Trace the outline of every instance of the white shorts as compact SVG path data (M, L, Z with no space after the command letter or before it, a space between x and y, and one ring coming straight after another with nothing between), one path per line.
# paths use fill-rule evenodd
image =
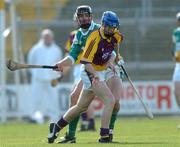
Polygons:
M77 64L79 65L75 65L73 71L74 83L78 83L79 82L81 78L82 66L81 64Z
M98 76L100 81L107 81L111 78L116 75L119 76L120 76L119 68L117 66L116 68L116 72L114 72L110 69L109 68L105 70L101 71L96 71L96 75ZM90 80L90 77L87 72L83 69L81 74L81 78L83 82L83 89L91 90L92 82L91 84L92 80L91 78Z
M180 81L180 63L176 63L173 75L173 81Z
M120 69L116 64L115 68L115 72L113 71L109 68L106 70L105 71L105 80L107 81L114 76L116 76L120 77L120 76L122 69Z

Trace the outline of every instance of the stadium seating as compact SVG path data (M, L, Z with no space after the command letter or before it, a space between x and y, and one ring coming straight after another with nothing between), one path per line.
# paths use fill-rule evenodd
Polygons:
M124 35L124 40L121 51L124 56L126 62L134 62L139 61L136 63L151 62L172 62L171 51L173 47L171 40L171 34L176 25L175 20L175 15L180 8L177 4L179 3L179 0L152 0L152 11L151 16L147 16L143 12L142 5L142 0L133 0L111 1L109 0L105 2L104 0L85 0L87 1L79 0L74 1L70 0L45 0L41 0L41 11L37 13L37 0L32 0L30 1L23 1L17 4L17 12L20 17L24 20L34 20L38 19L47 20L52 20L56 18L63 20L72 20L73 14L75 10L78 5L87 4L93 7L94 14L94 18L98 19L99 23L103 11L109 10L113 10L120 16L122 24L120 28ZM160 74L159 79L166 79L170 80L172 73L172 65L171 68L159 70L156 69L152 70L145 70L138 68L133 77L135 79L157 79L156 74ZM28 50L36 40L38 37L37 28L31 28L23 32L23 37L24 39L23 46L25 54L27 54ZM56 41L63 47L70 31L73 30L72 26L56 27L52 27L55 32L56 37ZM151 23L145 22L141 22L141 17L145 15L145 20L148 20L148 17L152 18ZM159 23L153 23L154 18L159 20ZM61 7L61 11L59 8L59 13L57 13L59 5ZM146 76L148 72L150 76ZM137 75L143 75L141 77ZM160 20L164 20L161 22Z

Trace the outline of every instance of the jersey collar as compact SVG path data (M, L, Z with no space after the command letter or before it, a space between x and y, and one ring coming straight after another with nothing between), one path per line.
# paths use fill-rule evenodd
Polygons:
M109 42L110 42L112 37L109 38L109 39L105 36L103 31L101 26L99 30L100 34L101 37Z
M83 32L82 28L79 29L83 35L86 35L90 32L88 31L92 31L94 28L94 23L93 20L89 28L86 32Z

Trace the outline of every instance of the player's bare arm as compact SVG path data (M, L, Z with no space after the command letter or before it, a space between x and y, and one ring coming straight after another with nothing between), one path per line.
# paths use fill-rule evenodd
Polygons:
M68 56L64 58L54 65L58 68L56 68L53 70L60 71L62 72L64 67L71 66L72 66L74 62L72 60L70 57L71 56Z

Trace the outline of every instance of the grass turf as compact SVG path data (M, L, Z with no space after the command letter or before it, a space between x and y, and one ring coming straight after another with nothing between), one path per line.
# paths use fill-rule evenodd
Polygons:
M108 144L101 144L97 142L99 136L99 132L100 120L96 118L96 124L97 132L77 132L77 144L54 144L50 145L46 143L48 139L46 139L48 132L48 124L42 125L29 124L20 122L9 123L5 124L0 124L0 147L44 147L55 146L60 147L58 146L69 147L69 146L76 147L99 147L103 146L112 147L117 147L121 146L126 147L180 147L180 129L177 129L177 125L180 124L180 117L157 117L153 120L149 120L146 118L120 118L117 120L114 132L114 143ZM66 130L65 128L59 136L63 136Z

